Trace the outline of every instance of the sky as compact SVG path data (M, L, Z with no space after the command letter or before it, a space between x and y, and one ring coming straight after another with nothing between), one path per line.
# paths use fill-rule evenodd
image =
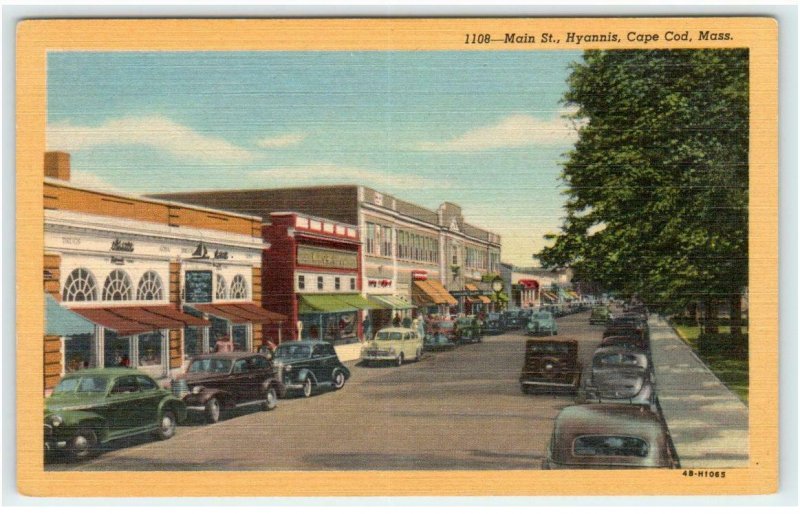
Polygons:
M557 231L564 213L560 165L577 138L573 125L562 117L570 110L561 103L571 62L580 61L581 52L553 51L541 52L53 52L48 55L47 149L71 152L74 184L135 194L176 191L276 187L329 184L362 184L435 210L444 200L460 204L467 222L502 235L502 261L524 266L533 264L531 255L545 245L543 234Z

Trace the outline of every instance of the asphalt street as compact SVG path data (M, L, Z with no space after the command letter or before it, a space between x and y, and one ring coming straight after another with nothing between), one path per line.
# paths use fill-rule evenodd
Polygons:
M485 336L482 343L462 346L450 351L427 353L421 362L397 366L365 367L349 362L352 377L341 391L322 391L308 399L290 398L281 400L276 410L264 413L256 407L235 411L213 426L198 419L180 426L176 435L168 441L155 441L151 436L118 441L87 462L71 463L57 461L46 463L45 470L380 470L539 469L559 409L573 403L572 395L523 395L518 382L524 354L525 334L520 330L496 336ZM588 312L557 319L560 336L572 336L580 341L581 361L587 366L604 327L588 325Z

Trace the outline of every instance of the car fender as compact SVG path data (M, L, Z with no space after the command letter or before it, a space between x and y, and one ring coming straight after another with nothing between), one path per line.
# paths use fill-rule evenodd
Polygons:
M168 396L163 398L159 404L158 409L159 416L166 410L172 411L175 415L176 421L180 423L186 419L186 407L183 401L174 397Z
M232 395L228 392L220 389L212 388L203 388L203 390L197 394L191 393L184 398L184 401L191 404L204 405L212 398L217 398L220 403L223 407L230 407L235 405L235 401Z
M63 411L51 413L61 416L64 421L62 425L56 429L54 429L54 433L68 434L75 431L80 427L87 427L95 431L99 441L104 441L108 434L108 429L106 419L102 416L92 412L86 411Z
M266 393L269 387L273 387L276 391L279 397L283 397L285 390L285 385L274 377L266 379L261 385L261 389L262 393Z
M318 382L317 378L312 371L306 368L302 368L297 375L299 382L304 382L307 377L311 377L314 384L317 384Z
M331 373L331 381L335 375L337 371L341 371L345 377L347 381L350 377L350 372L348 368L343 365L335 365Z

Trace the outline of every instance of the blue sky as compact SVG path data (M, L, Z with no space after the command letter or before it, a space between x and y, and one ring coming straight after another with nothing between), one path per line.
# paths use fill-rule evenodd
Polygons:
M575 132L561 117L567 110L559 102L566 87L569 63L580 59L580 52L211 52L194 53L90 52L51 53L48 58L48 149L71 152L74 183L134 193L344 183L364 184L434 209L444 200L461 204L467 221L499 233L503 238L503 261L531 265L531 254L545 245L541 235L558 228L563 213L559 164L576 139Z

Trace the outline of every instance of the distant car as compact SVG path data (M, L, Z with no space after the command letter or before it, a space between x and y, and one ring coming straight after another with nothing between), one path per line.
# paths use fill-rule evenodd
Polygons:
M419 361L423 352L423 341L416 330L396 327L379 330L372 341L364 345L361 350L361 361L365 364L370 364L376 362L391 362L398 366L411 359Z
M655 411L656 407L656 397L653 374L648 355L639 350L630 350L620 347L613 346L598 348L593 354L591 373L585 385L583 394L579 396L579 401L607 403L622 403L646 406Z
M452 349L456 346L457 342L456 325L454 320L440 320L436 319L426 324L426 332L424 338L424 350Z
M525 318L524 313L520 310L508 310L503 313L504 317L505 324L508 329L515 329L524 327L525 322Z
M606 324L610 317L610 310L605 306L596 306L592 308L589 320L590 325L599 324Z
M552 336L558 334L557 324L552 314L546 311L537 311L532 314L527 326L527 335L532 336Z
M582 366L578 358L578 341L570 338L558 337L544 337L527 340L523 367L519 381L523 393L528 394L539 391L577 391L581 382Z
M643 345L649 346L649 329L647 323L641 320L612 318L607 324L603 334L603 338L614 336L639 337Z
M98 446L116 439L152 432L158 439L168 439L175 435L177 424L186 418L186 408L183 402L169 391L162 388L147 374L128 368L97 368L78 371L65 375L45 401L44 418L44 450L64 452L75 461L90 457Z
M489 335L493 335L502 334L505 330L505 324L502 315L499 313L489 313L486 317L483 329L485 333Z
M220 420L224 410L232 410L243 406L260 404L264 410L273 410L277 405L278 397L282 395L284 387L277 377L270 359L265 354L246 352L222 352L195 356L190 361L185 373L178 375L172 382L173 393L181 396L189 411L202 413L208 423L215 423Z
M659 417L648 409L629 405L592 404L565 407L557 416L546 457L542 463L542 469L610 469L679 468L679 463L671 444L669 432Z
M482 342L482 329L480 321L476 316L466 316L456 319L456 330L457 340L459 344L470 343L478 343Z
M273 362L279 380L283 385L285 391L297 391L304 397L310 397L320 387L329 387L335 390L342 389L351 375L350 371L340 360L332 343L320 340L285 341L276 348Z

